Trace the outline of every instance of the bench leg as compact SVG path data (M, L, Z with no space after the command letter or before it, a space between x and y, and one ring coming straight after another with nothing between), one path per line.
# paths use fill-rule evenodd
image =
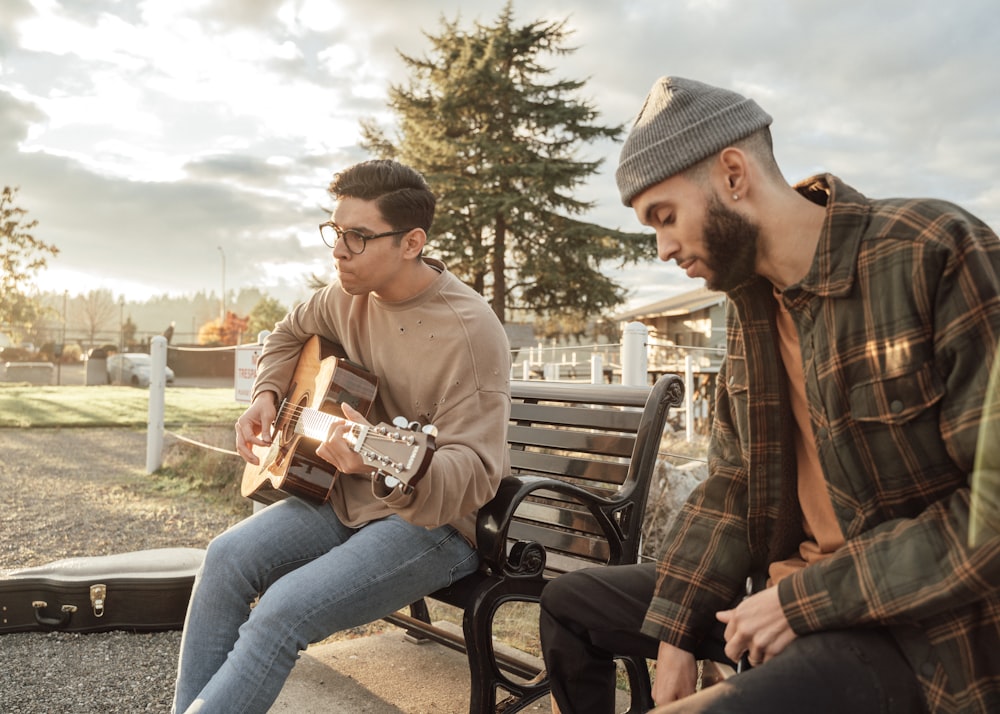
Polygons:
M538 602L544 583L541 579L503 580L480 590L473 602L466 607L463 618L463 630L466 642L470 673L470 714L510 714L520 711L548 693L548 681L545 671L520 669L519 675L530 679L522 684L504 675L492 638L494 616L499 607L507 602ZM508 696L498 703L498 688L504 690Z
M425 599L421 599L410 604L409 608L411 617L426 623L431 624L430 614ZM428 637L419 631L414 629L406 629L403 636L406 640L415 644L422 644L430 640Z
M651 691L651 683L645 658L637 656L621 657L629 681L630 697L630 707L624 714L643 714L654 707Z

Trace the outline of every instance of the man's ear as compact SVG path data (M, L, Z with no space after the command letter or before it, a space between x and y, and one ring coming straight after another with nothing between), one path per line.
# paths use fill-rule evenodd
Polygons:
M749 184L748 157L741 149L734 147L727 147L720 152L717 166L719 170L722 183L721 189L724 195L728 195L734 200L745 198L750 188Z
M425 231L421 228L414 228L402 236L402 245L404 257L409 259L416 258L420 256L426 243L427 237Z

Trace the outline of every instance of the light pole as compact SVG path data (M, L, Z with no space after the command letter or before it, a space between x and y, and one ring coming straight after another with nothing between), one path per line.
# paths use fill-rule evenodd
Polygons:
M60 343L57 348L57 385L61 385L61 367L63 359L62 356L65 350L67 314L67 308L68 290L64 290L62 310L62 322L60 339Z
M118 382L122 383L124 364L124 360L123 356L125 352L124 321L124 314L125 298L123 293L119 298L120 312L120 334L119 359L118 363L119 367Z
M226 270L225 259L225 252L221 246L216 246L221 256L221 267L222 265L221 278L222 292L220 300L220 323L224 323L226 314L226 298L225 275Z

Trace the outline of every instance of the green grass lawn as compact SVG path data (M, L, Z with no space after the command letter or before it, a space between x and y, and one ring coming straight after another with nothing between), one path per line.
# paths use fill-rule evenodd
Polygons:
M233 424L247 405L235 402L233 388L170 387L165 390L164 429L193 440L194 444L168 437L164 446L162 464L151 480L142 482L162 495L195 492L235 512L248 516L252 504L240 495L240 484L244 463L237 455L217 451L233 449ZM0 428L83 428L112 427L145 429L148 423L149 391L125 386L35 386L22 383L0 383Z
M148 390L119 386L33 386L20 383L6 384L0 383L0 428L49 427L142 427L148 423L149 397ZM233 388L208 388L170 387L165 390L164 427L170 429L206 425L232 425L247 405L235 402Z

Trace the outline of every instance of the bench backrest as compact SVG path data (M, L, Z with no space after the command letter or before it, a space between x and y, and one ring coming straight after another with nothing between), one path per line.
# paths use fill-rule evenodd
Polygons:
M509 541L535 542L545 547L547 572L552 575L588 565L636 562L643 515L670 407L680 406L684 383L675 375L665 375L652 388L535 381L511 381L512 405L508 436L513 474L557 479L601 498L588 506L568 493L545 489L534 492L517 508L508 533Z

